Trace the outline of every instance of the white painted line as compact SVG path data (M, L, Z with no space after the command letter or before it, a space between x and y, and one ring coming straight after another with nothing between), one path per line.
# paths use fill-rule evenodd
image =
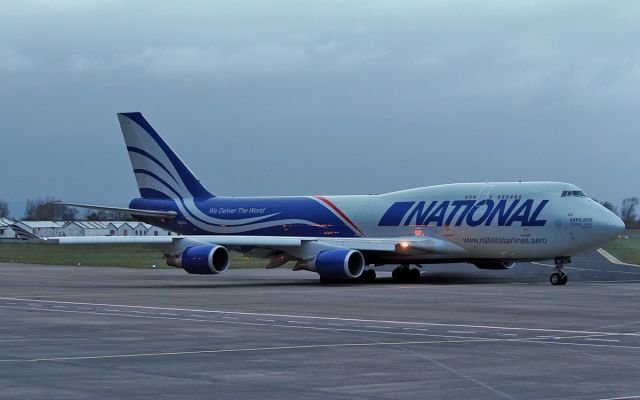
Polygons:
M576 267L565 267L565 269L583 271L591 271L607 273L628 274L636 275L640 275L640 272L622 271L607 270L601 269L580 268ZM630 280L628 281L618 281L609 280L605 281L581 281L586 283L599 282L634 282Z
M640 349L640 347L626 346L604 345L577 343L549 342L521 339L487 339L471 338L468 340L445 340L423 341L372 342L360 343L348 343L318 344L283 346L248 348L224 349L216 349L170 352L142 353L118 354L94 355L59 357L48 357L28 359L0 359L0 363L26 363L54 361L89 360L112 359L147 357L190 355L223 353L228 352L250 352L305 349L337 348L344 347L364 347L387 346L412 345L446 344L457 343L494 342L498 341L509 342L541 343L558 345L559 344L615 348L621 348ZM600 400L628 400L638 398L638 396L627 396ZM54 310L50 311L69 312L73 311Z
M310 324L310 322L296 321L287 321L288 323L297 324Z
M474 334L477 332L473 331L459 331L449 330L448 333L459 334Z
M498 335L505 336L518 336L517 334L509 333L498 333Z
M144 315L124 314L90 311L70 310L66 310L50 308L42 308L38 309L15 306L0 306L0 308L6 308L26 310L33 310L49 312L59 312L111 316L137 318L164 319L169 320L191 321L212 323L225 324L232 324L256 326L264 326L286 328L319 330L324 331L337 331L395 335L422 336L430 337L460 339L481 340L495 341L500 339L443 335L419 333L400 332L373 330L367 330L348 328L303 326L296 324L266 324L236 321L227 321L208 319L196 319L155 315Z
M235 320L240 319L236 317L223 316L222 318L224 319Z
M636 267L640 267L640 265L633 264L629 263L626 263L621 261L613 255L605 250L599 247L596 251L611 263L620 265Z
M621 340L612 339L594 338L585 338L585 340L592 341L612 342L618 342Z
M406 327L401 329L406 330L424 331L429 331L429 329L427 328L412 328Z
M521 342L532 343L539 343L561 345L580 346L597 347L616 348L629 349L640 350L640 346L632 346L620 345L604 344L586 343L564 342L553 341L531 340L521 340Z
M627 400L640 399L640 395L635 395L637 396L628 396L611 398L599 399L597 400Z
M256 321L269 322L274 322L274 320L270 319L256 319Z
M142 357L188 355L209 354L231 352L249 352L266 351L285 350L308 349L351 347L367 347L386 346L434 344L457 342L469 342L465 341L408 341L386 342L379 342L323 344L317 344L248 348L202 350L171 352L141 353L101 355L78 356L23 359L0 359L0 363L25 363L53 361L88 360L111 359Z
M5 297L0 297L0 300L27 301L46 303L55 303L79 305L101 306L127 308L133 308L147 310L165 310L176 311L197 312L211 314L219 314L244 315L270 317L293 318L330 321L339 321L350 322L390 324L420 326L435 326L465 328L490 329L535 332L551 332L571 334L595 334L629 336L640 336L640 333L614 332L581 331L577 330L555 329L520 327L513 327L489 325L456 324L407 321L383 320L318 316L265 313L251 312L195 309L166 307L96 303L76 302L46 300ZM335 324L334 326L340 326L343 324Z

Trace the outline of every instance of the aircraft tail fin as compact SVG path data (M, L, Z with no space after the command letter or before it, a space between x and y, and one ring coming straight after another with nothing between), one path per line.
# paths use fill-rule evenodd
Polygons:
M197 198L214 197L211 193L205 188L199 180L139 112L132 112L128 113L118 113L118 117L140 193L143 198L170 198L174 199L192 197Z

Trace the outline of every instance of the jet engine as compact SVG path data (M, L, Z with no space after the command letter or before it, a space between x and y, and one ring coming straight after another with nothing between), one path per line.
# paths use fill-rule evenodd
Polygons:
M229 266L230 262L230 256L228 250L224 247L211 244L203 244L203 245L188 247L179 254L167 258L167 265L182 268L190 274L219 274L225 272Z
M329 279L354 279L360 277L364 271L365 265L364 256L358 250L344 249L322 251L318 254L315 260L315 269L322 278Z
M477 262L479 263L474 263L475 266L480 269L493 270L503 270L510 269L516 264L513 262Z

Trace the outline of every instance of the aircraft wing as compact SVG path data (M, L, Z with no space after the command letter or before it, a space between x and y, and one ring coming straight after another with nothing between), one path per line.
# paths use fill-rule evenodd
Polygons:
M169 249L174 248L170 253L178 252L190 245L206 243L224 246L232 250L247 252L255 248L268 249L290 253L300 258L306 258L312 256L309 252L313 253L324 248L346 248L360 251L364 253L371 252L392 253L400 255L434 254L451 255L463 255L467 252L461 247L451 242L437 238L420 236L385 238L342 238L308 237L258 236L218 235L179 235L175 236L95 236L73 237L54 237L43 239L43 242L51 242L61 244L136 244Z

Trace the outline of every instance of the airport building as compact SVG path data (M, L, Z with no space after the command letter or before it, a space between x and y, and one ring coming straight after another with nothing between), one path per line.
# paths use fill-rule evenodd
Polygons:
M172 236L174 233L149 224L133 221L15 221L5 218L0 218L0 240L8 240L15 239L16 235L11 226L15 225L41 238L55 237L60 236L70 237L81 236Z
M63 236L105 236L110 234L110 228L108 222L98 221L70 221L65 224L63 228Z
M15 225L41 238L50 237L63 236L63 227L66 222L54 221L17 221Z

